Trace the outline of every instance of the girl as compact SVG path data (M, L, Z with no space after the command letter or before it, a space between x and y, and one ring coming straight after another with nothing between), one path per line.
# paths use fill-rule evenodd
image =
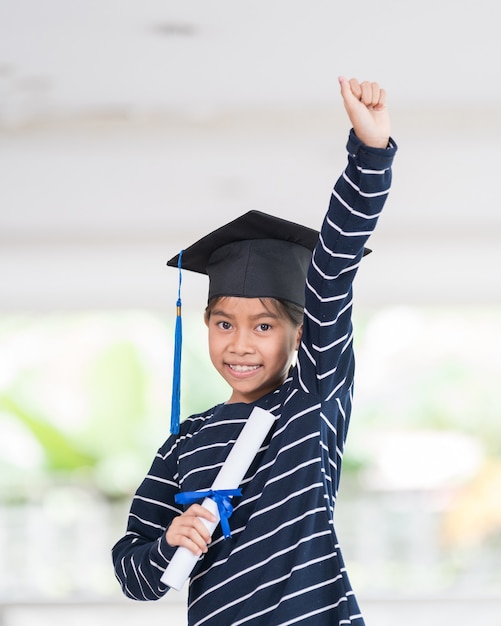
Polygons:
M345 439L351 410L354 367L351 324L352 282L365 251L364 244L375 226L391 185L391 162L397 148L390 136L385 92L378 84L340 78L341 93L352 127L347 145L349 165L334 187L321 233L254 211L207 236L183 252L181 267L209 274L209 300L205 315L212 363L232 388L228 401L183 421L179 434L171 436L158 451L150 471L136 493L131 508L126 535L113 547L114 568L126 596L138 600L156 600L169 590L160 580L177 547L182 545L201 557L191 575L188 604L188 624L194 626L311 624L316 626L364 623L349 582L334 528L334 512ZM241 484L242 496L234 500L230 539L223 539L219 526L211 538L199 517L212 521L212 514L197 503L184 510L174 500L179 491L208 490L255 405L271 412L277 419ZM168 263L177 266L179 256ZM296 366L291 365L297 350Z

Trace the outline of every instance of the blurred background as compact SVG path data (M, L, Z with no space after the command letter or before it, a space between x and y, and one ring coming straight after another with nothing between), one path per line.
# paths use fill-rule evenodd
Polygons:
M264 210L318 229L334 182L344 165L348 124L339 95L338 74L379 81L387 89L398 148L392 193L355 284L355 339L358 365L355 403L336 516L340 541L368 626L470 624L501 625L501 271L501 217L497 190L501 131L500 41L493 0L402 3L391 0L348 2L316 1L161 0L0 0L0 625L105 623L158 617L184 625L184 591L149 605L123 599L112 571L110 548L124 533L130 499L169 429L173 328L178 276L165 261L202 235L250 209ZM203 276L183 276L184 327L183 416L225 399L228 391L210 368L202 319L207 287Z

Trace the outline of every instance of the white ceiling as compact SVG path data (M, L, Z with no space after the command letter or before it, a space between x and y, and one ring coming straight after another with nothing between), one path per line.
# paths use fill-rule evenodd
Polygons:
M497 70L500 48L495 0L478 0L474 4L463 0L425 0L413 5L395 0L336 2L332 0L191 0L183 2L176 0L0 0L0 65L4 90L2 108L11 106L11 115L23 115L25 111L14 111L21 105L64 113L106 109L135 112L170 109L191 110L240 105L331 103L335 87L334 79L339 72L376 78L389 86L395 102L501 102L501 88Z
M501 215L497 193L501 131L501 84L498 67L501 49L494 1L462 2L424 0L418 5L389 0L336 3L331 0L230 1L114 0L0 0L0 277L4 286L0 306L5 310L46 310L89 307L170 307L176 278L164 262L192 239L253 207L318 226L333 181L343 164L347 125L335 80L339 73L378 80L388 88L399 152L393 193L373 244L375 251L358 278L361 303L368 306L390 303L458 304L499 303ZM202 300L205 288L196 278L187 282Z

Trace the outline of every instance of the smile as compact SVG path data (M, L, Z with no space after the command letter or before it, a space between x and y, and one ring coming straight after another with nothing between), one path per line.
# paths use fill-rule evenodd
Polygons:
M228 366L232 371L240 373L244 373L251 372L257 370L261 366L257 365L236 365L228 364Z

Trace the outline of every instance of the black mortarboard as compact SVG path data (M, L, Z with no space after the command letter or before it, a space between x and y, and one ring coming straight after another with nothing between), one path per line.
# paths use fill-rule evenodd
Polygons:
M312 252L318 240L318 231L259 211L250 211L212 232L196 242L182 252L181 269L209 275L209 299L218 296L259 297L271 297L292 302L304 306L305 279ZM169 266L178 267L179 254L167 262Z

